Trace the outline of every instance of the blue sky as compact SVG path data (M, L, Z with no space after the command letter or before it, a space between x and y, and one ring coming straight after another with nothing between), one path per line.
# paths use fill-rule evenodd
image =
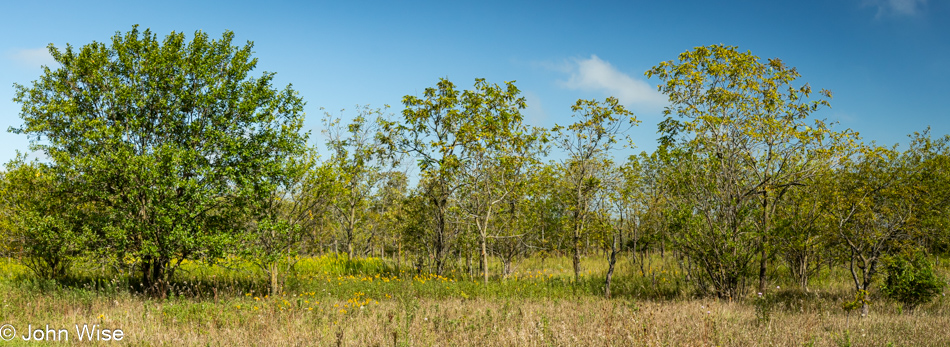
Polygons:
M645 70L696 46L715 44L735 45L762 58L779 58L802 73L799 82L833 91L832 107L817 114L861 133L862 137L882 144L905 143L907 134L931 126L934 135L950 134L950 113L946 104L950 97L950 0L719 1L615 2L402 1L398 2L347 1L313 2L176 1L144 2L124 0L91 3L44 1L5 2L0 9L0 138L0 161L6 162L28 147L27 137L4 132L8 127L20 125L19 106L13 102L13 83L28 84L40 76L42 64L55 64L45 51L46 44L82 46L93 41L106 42L118 31L127 32L135 23L162 36L176 30L190 36L198 29L218 38L225 29L235 32L237 42L254 41L259 70L277 72L277 86L292 83L308 103L306 129L312 130L314 140L321 141L321 106L339 115L339 109L353 110L356 104L391 105L393 114L402 111L401 96L419 94L445 76L462 88L470 88L478 77L494 83L516 80L530 107L524 111L529 124L548 127L570 121L570 107L576 100L617 96L643 122L630 133L639 150L655 149L656 126L666 99L654 89L660 81L643 76Z

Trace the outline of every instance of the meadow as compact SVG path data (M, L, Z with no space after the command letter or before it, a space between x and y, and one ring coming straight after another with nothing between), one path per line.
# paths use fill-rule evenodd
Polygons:
M397 268L391 260L376 258L349 259L338 254L300 258L294 272L288 276L279 295L269 295L264 275L239 259L222 264L185 263L168 298L156 299L135 292L128 277L91 262L76 264L70 277L56 282L37 279L15 260L0 261L0 323L14 327L18 333L6 344L31 345L37 341L23 341L23 336L31 328L68 329L68 340L44 335L42 339L61 344L80 343L74 327L97 325L100 329L123 330L121 341L95 341L91 344L155 345L314 346L538 346L542 345L675 346L950 346L950 303L942 293L937 299L910 311L872 292L871 314L867 317L843 310L841 303L853 298L848 275L838 267L822 270L807 291L795 287L778 266L771 278L774 289L727 302L697 295L672 257L651 256L643 271L629 259L619 260L611 300L602 296L606 260L593 256L584 259L582 281L574 282L569 257L529 258L517 264L516 271L505 278L495 275L487 284L463 267L452 268L445 276L416 273L413 269ZM940 260L937 270L946 279L947 260ZM498 274L501 265L492 263L490 269Z

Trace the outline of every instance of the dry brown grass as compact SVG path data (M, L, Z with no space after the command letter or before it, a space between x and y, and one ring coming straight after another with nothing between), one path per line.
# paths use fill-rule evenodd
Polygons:
M760 300L748 298L735 302L698 298L690 290L670 290L671 295L651 295L659 287L673 288L679 274L668 264L656 261L648 276L636 274L617 277L619 297L609 301L598 297L596 267L590 281L575 287L559 278L571 276L565 265L549 260L547 266L536 269L530 263L506 280L486 285L463 280L455 281L429 276L411 276L391 280L375 275L306 276L284 297L261 297L252 289L241 287L239 280L224 295L198 290L165 300L154 300L121 288L120 282L82 282L69 286L32 281L18 265L0 264L5 276L0 276L0 324L12 324L21 337L29 327L68 328L70 345L79 341L73 325L91 324L124 330L123 345L224 346L558 346L902 346L950 346L950 303L944 295L912 312L902 311L898 305L875 295L870 317L847 316L840 304L854 295L839 269L816 278L811 292L776 286ZM188 281L219 277L219 285L233 285L220 279L223 274L194 272ZM18 337L9 343L27 344ZM771 309L764 315L761 302Z
M950 335L947 330L950 315L942 305L934 304L912 313L899 313L889 307L881 307L866 318L846 317L842 310L831 305L776 308L768 321L758 321L753 305L712 300L681 300L666 302L607 300L586 297L573 300L531 299L510 300L413 299L369 300L361 309L346 301L305 302L299 297L271 298L236 298L217 302L180 299L158 302L130 296L106 297L49 297L11 294L7 292L4 299L3 322L13 324L22 334L27 325L70 328L70 344L76 341L73 324L99 324L104 327L121 328L127 336L120 342L131 345L306 346L342 345L347 346L536 346L541 345L574 346L598 345L617 346L641 345L650 346L794 346L807 345L826 346L847 345L866 346L950 346ZM340 311L344 305L349 305L346 314Z

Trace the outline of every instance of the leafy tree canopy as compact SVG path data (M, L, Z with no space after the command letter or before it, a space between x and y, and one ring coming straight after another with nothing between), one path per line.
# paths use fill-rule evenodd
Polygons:
M148 28L143 32L136 26L126 33L116 33L110 43L93 42L77 49L68 44L63 50L50 45L48 49L60 68L44 68L43 75L29 86L15 85L17 102L22 105L23 125L10 131L31 136L31 147L47 155L56 174L68 178L72 189L99 206L96 251L128 259L140 267L146 287L163 283L183 259L206 257L213 258L221 254L232 239L238 218L232 218L235 212L253 210L255 202L281 181L286 160L304 152L307 135L301 133L304 102L289 85L281 91L270 86L275 73L264 72L259 78L249 76L258 60L251 57L253 43L233 47L233 32L226 32L217 41L198 31L189 42L184 34L173 32L160 41Z

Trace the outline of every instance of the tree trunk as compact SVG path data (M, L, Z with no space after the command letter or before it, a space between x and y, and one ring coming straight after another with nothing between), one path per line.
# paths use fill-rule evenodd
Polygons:
M802 256L801 264L800 284L802 289L808 292L808 263L809 261L807 253Z
M763 201L762 205L763 211L763 225L760 237L760 251L759 274L758 291L764 293L766 285L765 283L766 279L767 247L767 233L769 232L770 224L769 226L770 220L768 210L768 192L767 188L763 194Z
M580 274L581 270L580 265L580 255L581 235L583 224L583 214L579 211L575 211L574 216L574 221L575 223L572 237L573 257L573 268L575 275L575 283L579 283L580 279Z
M580 273L581 269L580 268L579 250L580 242L579 231L575 230L573 237L573 268L575 275L575 282L579 282L580 278Z
M762 242L760 257L758 280L758 291L764 293L766 286L767 252L765 248L765 238L763 234L761 242Z
M148 256L143 263L143 272L142 285L144 290L150 295L160 297L164 299L167 293L167 283L165 280L165 272L168 261L161 259L155 259Z
M471 250L467 246L466 255L466 273L470 281L473 276L472 275L472 254Z
M483 274L484 283L487 285L489 279L487 259L487 246L486 235L482 232L481 239L481 259Z
M401 242L397 242L397 249L394 255L396 259L396 274L401 276L400 271L401 273L401 264L402 256L401 252L402 246Z
M279 261L275 261L270 264L270 269L269 273L270 277L270 295L273 296L279 294L279 273L278 275L279 267Z
M437 217L437 224L436 233L434 261L435 263L435 273L440 276L443 274L444 264L443 260L445 243L445 230L446 226L445 219L447 201L441 198L438 202L439 215Z
M508 277L511 273L511 257L500 257L503 263L503 278L507 279Z
M607 299L611 299L611 289L610 289L612 277L616 263L617 247L618 238L615 234L611 243L611 249L609 259L608 272L607 270L605 285L605 295Z
M852 248L849 264L849 268L856 290L861 290L863 289L858 279L857 275L855 271L855 266L854 262L855 262L856 253Z
M353 259L354 255L355 230L356 220L356 209L355 200L351 200L349 208L349 218L347 219L346 232L347 252L349 259Z
M485 216L484 223L481 223L478 217L475 218L475 224L479 231L480 238L481 258L484 282L487 286L489 279L488 269L487 242L487 230L491 216L492 210L490 203L487 208L487 211Z

